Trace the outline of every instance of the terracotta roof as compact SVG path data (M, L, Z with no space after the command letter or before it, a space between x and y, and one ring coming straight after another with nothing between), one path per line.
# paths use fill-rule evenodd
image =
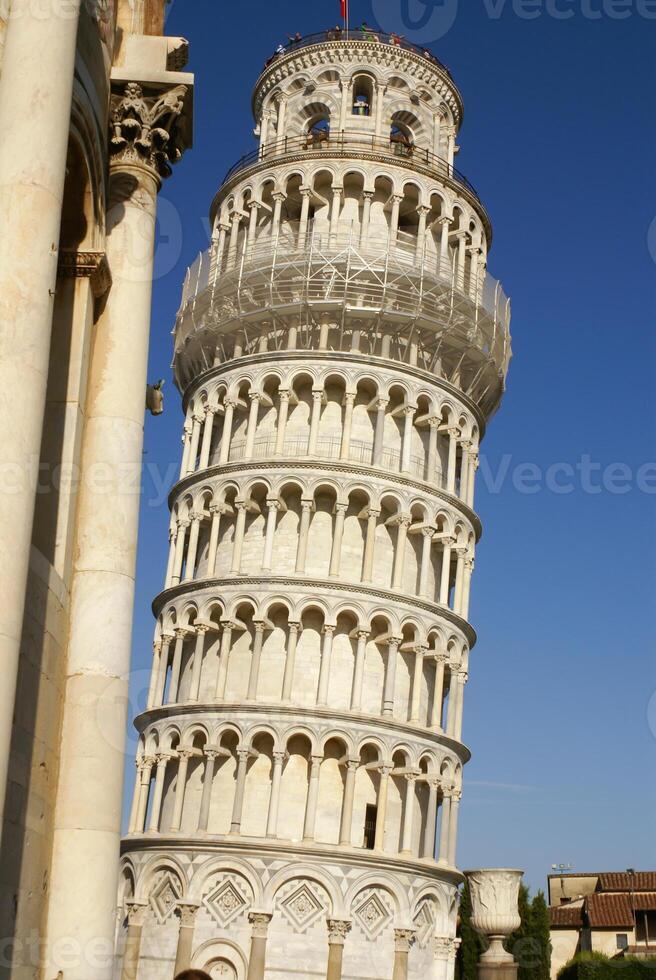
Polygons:
M656 892L641 892L635 894L633 897L633 908L639 911L652 911L656 910Z
M627 893L606 894L598 892L587 897L585 903L588 921L591 927L620 927L633 928L634 920L631 905L630 897Z
M621 892L656 891L656 872L648 871L637 871L631 875L625 872L609 873L600 873L597 889L602 892Z
M582 906L569 904L558 906L550 907L549 911L551 927L560 928L581 928L582 924Z

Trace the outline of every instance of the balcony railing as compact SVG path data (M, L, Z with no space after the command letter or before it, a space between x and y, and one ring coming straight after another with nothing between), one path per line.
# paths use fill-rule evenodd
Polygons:
M303 153L312 158L343 156L355 156L365 152L385 154L396 160L425 166L441 179L456 182L468 191L476 200L480 201L477 191L468 179L448 162L431 151L413 144L362 133L341 132L335 134L323 132L290 137L267 143L240 158L227 172L222 183L226 182L236 174L255 165L293 154Z
M346 31L337 27L325 31L311 34L289 42L282 52L275 52L265 65L265 69L287 54L309 46L331 42L340 41L348 42L359 41L387 44L409 51L424 58L451 77L450 70L427 49L408 42L402 35L371 29L366 30L360 29Z

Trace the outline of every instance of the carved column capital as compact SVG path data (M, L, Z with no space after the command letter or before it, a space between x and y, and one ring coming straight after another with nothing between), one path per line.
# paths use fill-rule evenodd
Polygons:
M394 929L395 943L395 950L398 952L409 952L410 949L415 939L416 933L416 929Z
M178 902L178 910L180 918L180 923L182 927L191 927L194 925L196 912L198 911L198 906L195 904L187 902Z
M145 905L134 902L128 902L126 909L127 917L129 926L142 926L147 906Z
M147 86L135 81L122 81L114 80L112 84L109 151L113 167L133 166L145 168L155 175L158 181L171 175L172 165L178 162L191 142L190 85L175 85L163 91L157 86Z
M259 912L249 912L248 919L252 927L252 934L253 938L259 938L266 939L268 935L268 927L273 917L271 913Z
M330 945L338 945L343 946L347 936L350 932L352 928L352 924L350 920L331 919L327 919L328 933L328 940Z

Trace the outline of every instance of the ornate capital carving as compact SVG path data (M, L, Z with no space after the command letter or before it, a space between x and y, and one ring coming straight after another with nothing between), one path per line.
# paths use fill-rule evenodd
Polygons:
M351 930L352 924L349 920L329 919L327 920L329 940L329 945L344 945L347 936Z
M416 930L412 929L394 929L395 943L395 949L399 952L409 952L410 949L415 939Z
M266 939L268 935L268 928L273 916L269 913L259 912L249 912L248 919L252 927L252 934L253 938L259 938Z
M181 927L193 927L195 920L195 916L198 909L198 905L187 903L182 903L183 902L177 904L180 918L180 923Z
M82 251L61 249L58 256L58 268L57 273L59 278L89 278L92 292L95 298L100 298L107 292L112 283L112 277L104 251Z
M190 142L190 121L184 110L190 88L185 85L174 86L165 91L145 91L141 84L135 82L115 83L111 101L110 127L111 133L109 146L110 154L115 164L144 166L160 178L167 178L172 172L172 165L179 161Z
M140 928L143 924L144 914L148 906L145 905L129 902L126 908L128 923L130 927L135 926Z

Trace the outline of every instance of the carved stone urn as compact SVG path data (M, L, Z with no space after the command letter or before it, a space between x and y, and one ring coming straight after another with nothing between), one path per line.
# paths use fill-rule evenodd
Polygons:
M503 940L520 927L521 921L518 910L519 887L523 872L519 870L507 869L480 869L465 872L469 883L472 907L471 924L476 931L487 936L490 940L490 947L480 958L479 975L494 974L498 976L500 972L517 972L513 956L504 949Z

